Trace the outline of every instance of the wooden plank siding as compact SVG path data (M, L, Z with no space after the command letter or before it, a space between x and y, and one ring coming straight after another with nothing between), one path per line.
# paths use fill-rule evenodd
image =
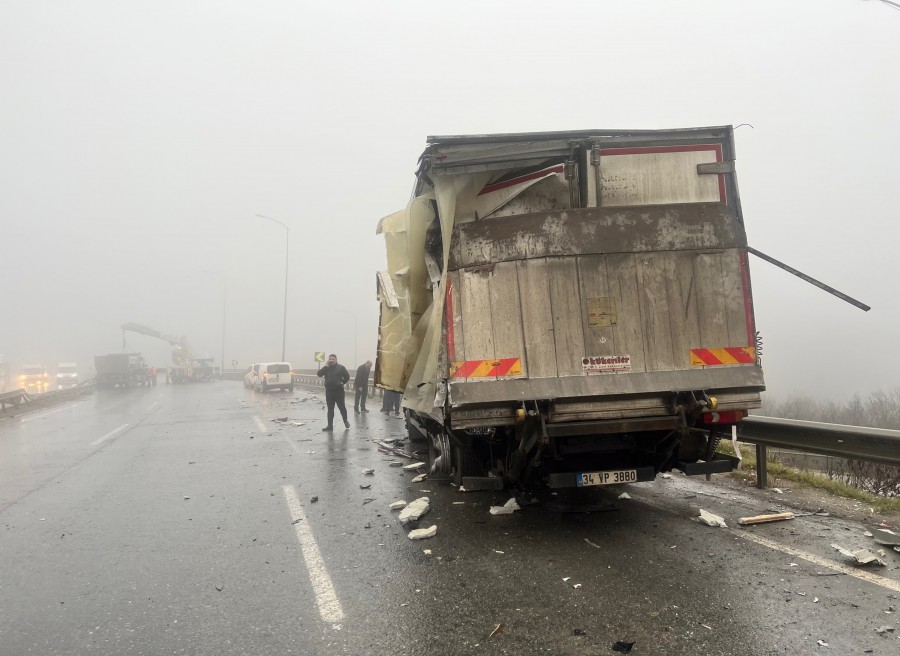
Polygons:
M524 336L524 356L530 378L549 378L558 376L553 318L551 309L548 265L547 258L536 258L516 262L521 308L522 324Z
M496 265L490 277L491 319L495 358L521 358L521 376L528 376L528 365L525 353L523 327L516 262L504 262Z
M732 249L716 252L674 251L533 258L499 263L491 269L481 268L451 272L456 360L520 357L523 377L542 378L582 375L581 356L630 355L633 372L690 371L690 349L749 346L739 253ZM588 314L589 299L616 306L613 325L591 325Z

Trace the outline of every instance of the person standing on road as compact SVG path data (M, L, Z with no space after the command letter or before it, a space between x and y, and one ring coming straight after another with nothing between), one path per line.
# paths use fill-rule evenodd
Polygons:
M344 385L350 380L350 375L343 365L338 364L336 354L330 354L324 367L317 371L317 376L323 377L326 395L327 413L327 425L322 431L333 431L334 407L336 403L346 428L350 427L345 404Z
M362 412L368 412L366 405L368 390L369 373L372 365L371 361L367 360L366 362L359 366L356 372L354 383L355 392L354 409L355 414Z

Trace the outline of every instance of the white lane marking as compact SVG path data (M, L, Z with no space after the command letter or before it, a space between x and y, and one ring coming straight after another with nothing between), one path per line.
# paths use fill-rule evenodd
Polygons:
M116 435L122 431L130 426L130 424L126 423L113 430L97 439L93 441L88 445L92 446L96 446L108 439Z
M265 425L260 417L256 415L253 416L254 420L256 423L260 431L265 432L267 431L266 425Z
M81 401L62 407L52 410L36 415L30 415L22 418L20 423L25 423L29 421L42 418L56 413L61 411L71 409L85 402Z
M299 500L292 486L283 486L283 490L291 515L297 537L299 541L312 586L314 591L319 612L323 621L332 624L333 629L340 629L339 622L344 619L344 613L308 522Z
M158 407L158 401L154 401L147 409L146 411L149 412L153 410L157 405Z
M735 535L789 555L804 559L815 564L874 584L896 592L900 592L900 582L895 581L823 558L811 553L787 546L747 531L741 531L734 529L730 529Z

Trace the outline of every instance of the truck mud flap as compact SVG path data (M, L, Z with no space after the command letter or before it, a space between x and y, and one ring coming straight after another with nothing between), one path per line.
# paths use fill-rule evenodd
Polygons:
M566 473L555 473L548 475L545 479L548 487L556 489L561 488L570 488L578 487L578 473L574 472L568 472ZM637 482L645 482L655 480L656 473L653 467L639 467L634 469L637 475Z
M688 463L684 462L678 462L676 468L689 476L710 474L717 473L729 473L739 466L740 461L735 457L724 454L717 453L712 460L705 462Z
M504 481L500 478L491 476L485 477L477 477L463 476L461 480L462 484L466 491L498 491L504 489Z

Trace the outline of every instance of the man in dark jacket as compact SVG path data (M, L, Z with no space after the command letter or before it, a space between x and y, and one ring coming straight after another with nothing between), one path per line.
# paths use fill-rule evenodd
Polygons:
M336 354L330 354L326 363L317 373L318 377L323 377L326 395L327 413L327 425L322 431L333 431L334 407L336 403L346 428L350 428L344 398L344 385L350 380L350 375L343 365L338 364Z
M359 366L356 372L354 383L355 394L354 407L355 414L362 412L369 412L366 408L366 402L368 394L368 387L369 373L372 365L372 361L367 361Z

